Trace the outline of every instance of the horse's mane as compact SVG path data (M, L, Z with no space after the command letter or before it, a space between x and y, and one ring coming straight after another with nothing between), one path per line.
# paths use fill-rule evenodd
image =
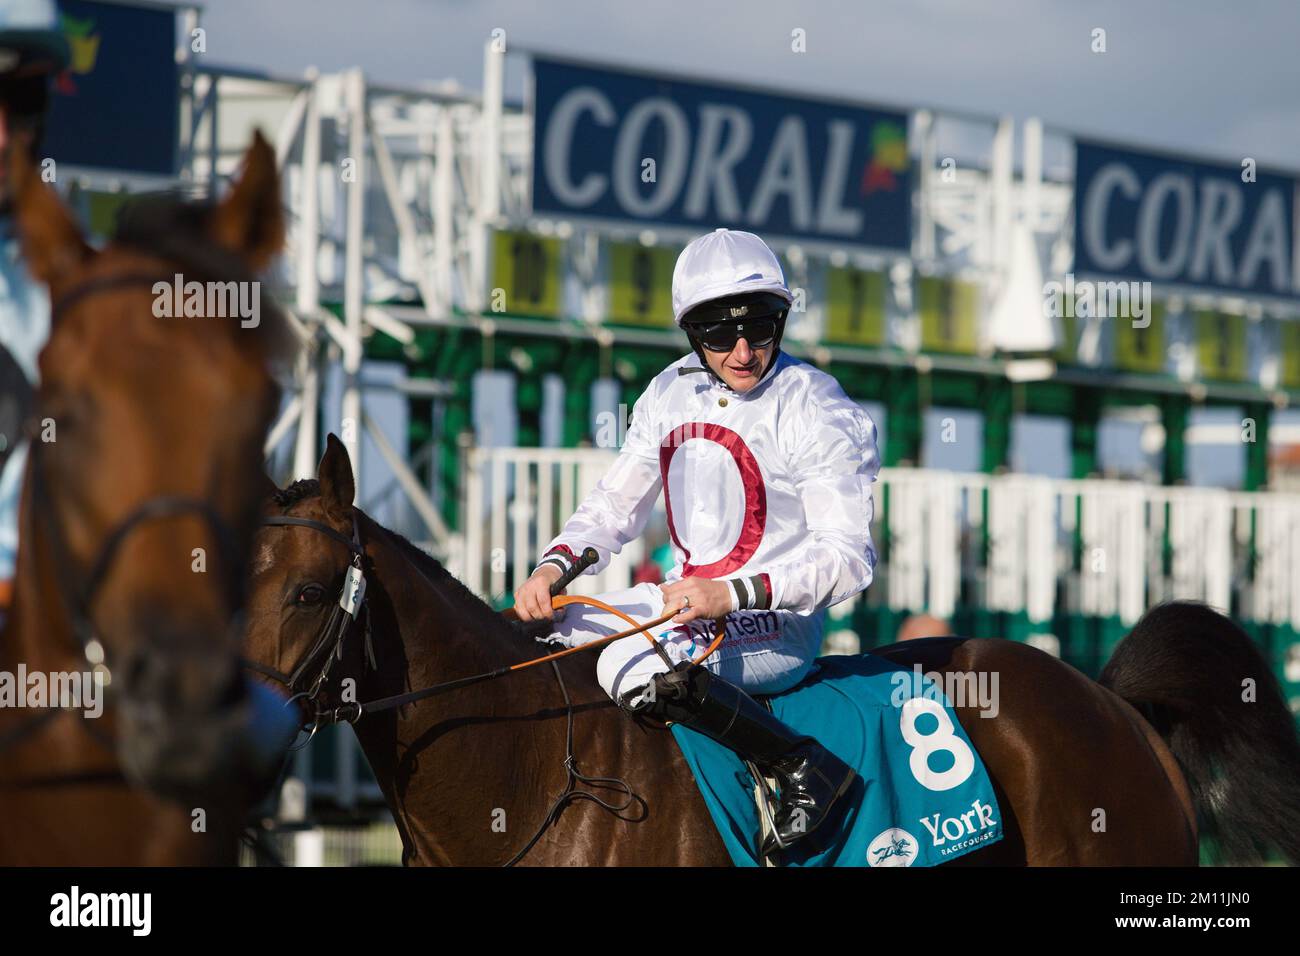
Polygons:
M279 507L288 508L301 501L311 497L316 497L320 495L319 481L315 479L302 479L294 482L285 488L276 490L271 496L272 502Z
M438 560L425 552L400 533L374 522L391 539L398 549L431 583L439 588L446 599L453 604L470 625L483 629L493 628L503 629L507 622L492 608L445 568ZM278 506L286 509L301 501L320 495L319 479L301 479L272 494L272 501Z
M177 266L187 281L214 282L250 282L257 279L241 256L211 240L210 227L217 205L208 198L191 198L180 189L140 194L126 202L119 211L110 243L152 256L162 258ZM259 344L270 358L286 358L298 342L285 317L269 294L260 300L259 322L256 328L239 330L250 334L238 338Z

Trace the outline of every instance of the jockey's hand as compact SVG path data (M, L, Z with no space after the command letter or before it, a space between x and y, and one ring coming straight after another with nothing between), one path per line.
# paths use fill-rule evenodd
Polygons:
M542 619L552 620L555 614L551 604L550 588L562 575L561 570L554 564L547 564L538 568L514 593L515 609L521 622Z
M724 581L693 577L662 586L665 611L677 608L683 608L672 620L674 624L682 624L698 619L712 620L723 617L732 610L732 587ZM688 601L690 607L683 607Z

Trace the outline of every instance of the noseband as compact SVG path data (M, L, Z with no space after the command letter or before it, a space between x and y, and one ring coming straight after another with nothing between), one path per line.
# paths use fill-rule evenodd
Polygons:
M304 711L304 724L312 737L323 723L333 722L336 710L323 708L319 699L335 662L342 658L346 638L356 620L365 612L364 641L366 659L371 669L376 668L370 625L369 606L366 602L365 556L355 509L353 509L351 538L321 522L292 516L274 516L263 520L262 525L304 527L325 535L346 547L352 556L344 581L333 603L331 613L311 647L288 674L251 659L243 658L244 666L281 684L291 695L288 703L297 703Z
M235 538L234 532L209 501L167 495L147 499L112 528L97 552L83 583L70 594L61 585L57 590L69 615L72 629L86 661L94 668L104 668L107 677L106 650L96 635L91 616L91 608L122 547L133 531L146 524L189 514L199 517L208 527L217 542L222 571L227 577L227 592L236 610L242 605L243 581L237 570ZM31 446L33 507L44 527L52 549L55 565L60 568L74 568L57 511L49 497L41 442L37 439Z

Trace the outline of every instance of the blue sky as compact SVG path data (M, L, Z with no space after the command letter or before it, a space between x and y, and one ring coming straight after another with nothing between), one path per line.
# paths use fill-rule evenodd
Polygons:
M549 0L545 3L450 0L207 0L204 15L210 61L297 76L311 64L328 71L360 65L376 80L410 84L452 78L471 90L481 86L483 44L493 29L505 29L509 49L535 48L668 71L678 70L741 82L909 106L936 106L988 115L1035 116L1066 130L1208 156L1253 156L1262 164L1300 169L1300 60L1294 53L1300 29L1300 4L1275 0L1246 3L1028 0L874 0L806 2L683 0ZM790 32L797 27L807 32L807 53L790 53ZM1107 53L1090 52L1092 30L1106 30Z

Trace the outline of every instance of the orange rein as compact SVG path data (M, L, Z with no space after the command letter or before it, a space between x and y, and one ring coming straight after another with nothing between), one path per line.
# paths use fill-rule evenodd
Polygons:
M651 629L670 620L681 611L670 611L644 624L639 624L629 615L593 597L577 595L561 595L552 598L552 607L556 609L571 605L588 605L614 615L632 626L627 630L593 640L589 642L535 659L512 665L509 670L514 671L555 660L639 633L644 633L651 646L657 646L654 637L647 632ZM725 638L725 617L714 620L715 638L700 656L691 661L695 664L700 664L715 652ZM518 621L518 615L513 607L502 612L509 619Z

